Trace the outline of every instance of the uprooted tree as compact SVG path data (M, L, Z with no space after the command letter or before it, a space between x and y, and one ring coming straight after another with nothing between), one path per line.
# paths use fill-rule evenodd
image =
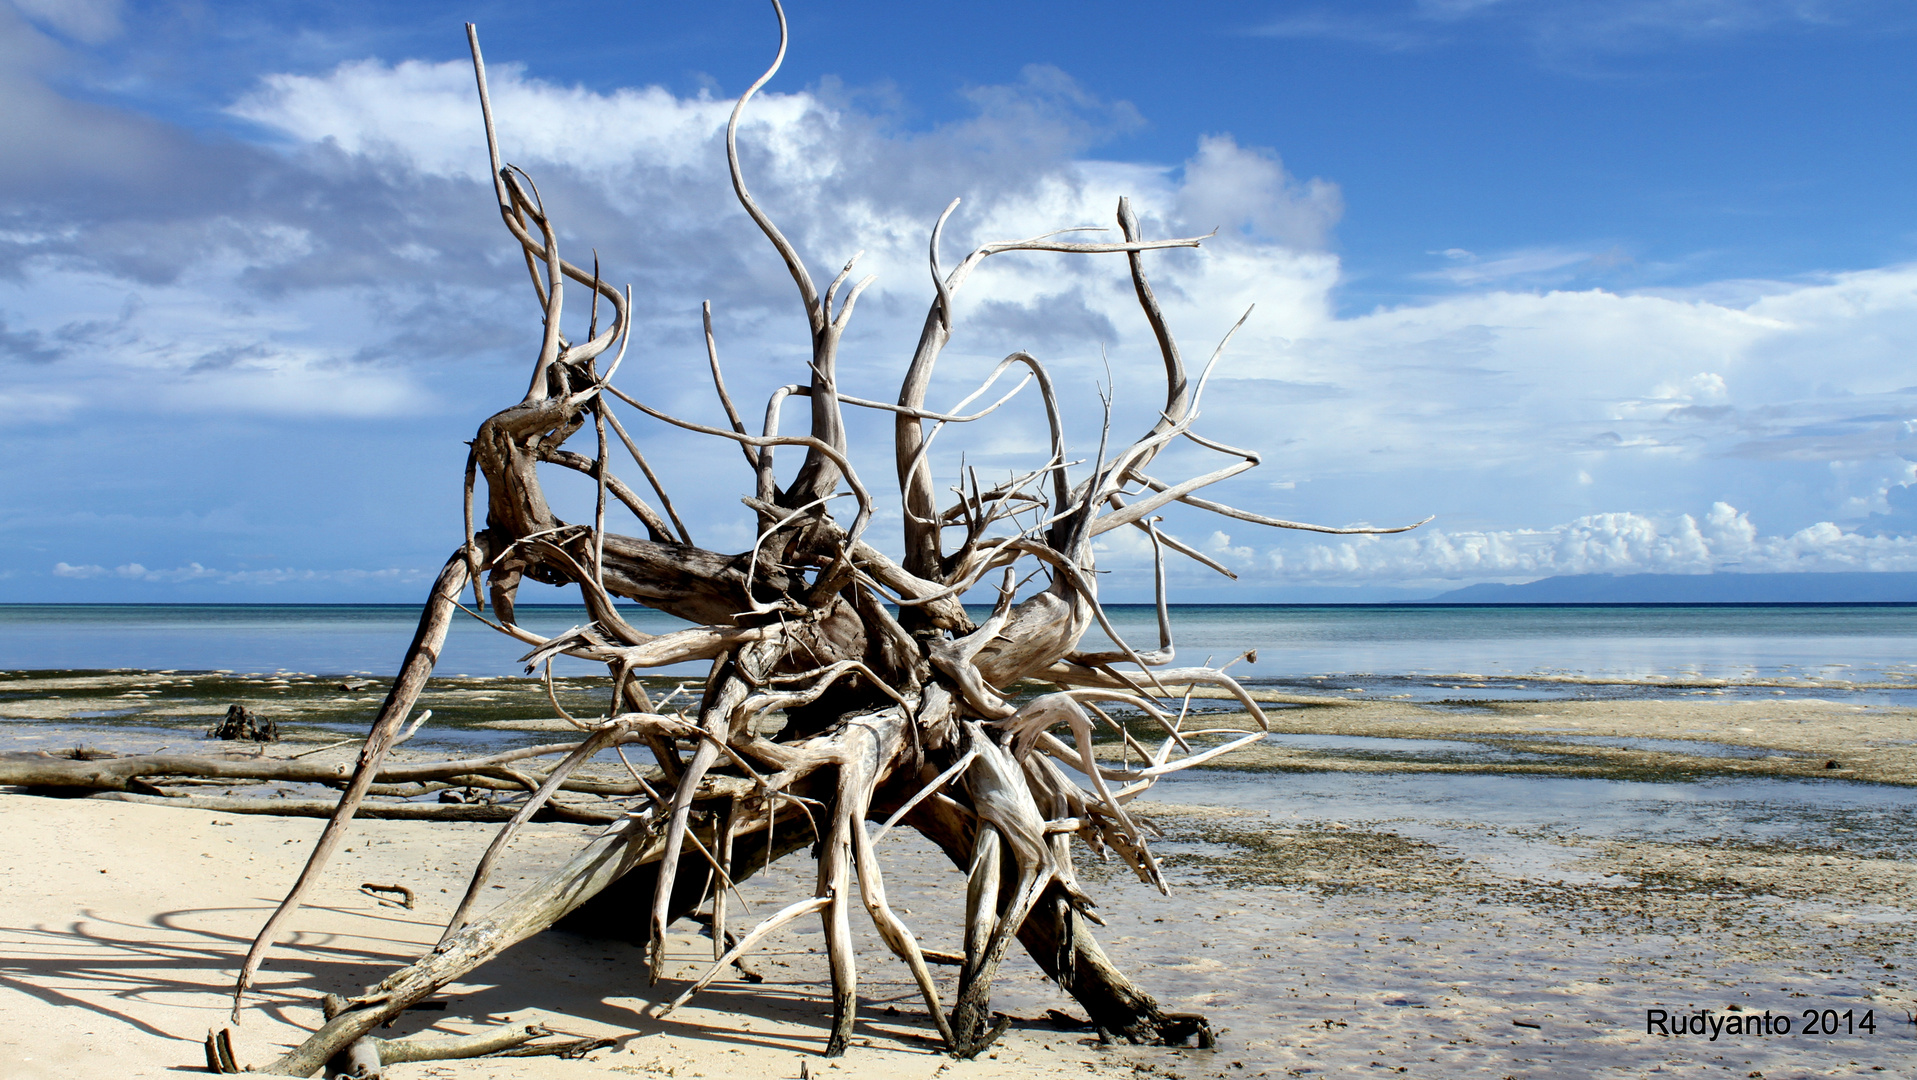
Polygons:
M1087 928L1100 919L1074 872L1074 839L1163 890L1166 882L1128 803L1157 779L1262 737L1259 729L1192 730L1177 695L1201 684L1235 697L1261 729L1260 707L1221 667L1174 667L1162 562L1166 548L1225 570L1157 529L1157 512L1174 501L1263 526L1350 533L1262 516L1199 498L1197 491L1257 465L1258 457L1192 431L1210 364L1192 381L1145 275L1146 251L1199 245L1202 238L1144 240L1128 203L1118 203L1119 241L1095 244L1048 235L980 247L948 270L938 260L940 233L957 200L930 230L934 297L894 404L845 394L834 376L840 340L868 278L848 286L851 263L820 293L799 255L748 191L737 154L739 117L785 56L785 22L777 60L737 101L725 137L733 191L791 271L813 338L807 378L773 393L760 432L750 432L724 386L706 309L708 362L727 428L677 419L611 385L631 331L631 295L560 255L555 225L529 176L501 162L476 33L468 27L500 216L524 252L545 328L524 398L480 424L466 470L466 540L439 574L402 667L361 750L353 777L297 883L259 934L237 981L234 1018L266 951L336 850L425 682L469 586L473 614L527 645L529 673L561 654L606 664L611 680L606 716L574 719L583 734L500 830L434 951L330 1011L324 1027L265 1071L308 1076L399 1012L612 887L646 902L629 916L658 980L669 924L696 911L712 926L714 965L662 1012L681 1004L783 924L816 914L824 923L835 1010L826 1055L843 1053L855 1021L857 969L849 921L858 902L917 982L938 1033L953 1055L973 1056L1000 1033L989 1008L993 977L1013 939L1110 1034L1143 1043L1210 1039L1203 1017L1167 1013L1109 962ZM1122 255L1164 359L1164 404L1155 424L1120 449L1103 432L1094 461L1068 461L1060 410L1046 365L1024 351L1006 357L972 396L942 413L925 404L935 364L953 331L951 297L992 254ZM642 803L541 880L488 913L476 910L498 853L583 761L626 744L645 748L652 762L632 775ZM738 446L750 471L756 543L736 555L696 547L612 406L614 398L658 422ZM997 484L961 483L952 506L937 505L928 450L941 429L978 420L998 406L961 413L1011 367L1035 384L1050 425L1050 457ZM962 962L954 1001L943 1001L919 938L887 904L878 841L895 824L918 830L968 874ZM1129 526L1148 534L1157 564L1159 646L1142 651L1125 644L1100 608L1092 551L1100 534ZM889 556L863 539L876 501L847 456L846 407L892 412L904 550ZM817 888L741 935L728 930L729 887L773 859L806 848L817 860ZM515 590L524 579L579 588L592 622L553 638L535 635L514 621ZM541 490L540 465L583 472L598 489L592 524L560 521ZM651 700L638 674L686 660L711 663L696 705ZM1226 457L1227 464L1197 477L1162 481L1149 471L1160 451L1181 438ZM695 624L657 637L633 629L615 605L624 598ZM625 445L650 484L660 508L611 472L609 433ZM588 289L594 318L583 342L560 332L569 286ZM1109 708L1129 709L1163 727L1158 746L1144 744ZM805 397L811 421L804 435L780 433L781 403ZM608 532L607 509L616 501L645 527L643 538ZM960 601L974 587L998 590L990 615L977 621ZM798 471L782 484L773 458L777 447L804 448ZM1081 653L1078 642L1097 623L1118 646ZM1024 679L1057 687L1028 700L1010 689ZM472 496L484 478L485 527L475 529ZM831 509L843 492L857 505L846 524ZM595 453L565 449L590 426ZM1023 572L1043 587L1015 603ZM1106 728L1113 740L1101 762L1093 741Z

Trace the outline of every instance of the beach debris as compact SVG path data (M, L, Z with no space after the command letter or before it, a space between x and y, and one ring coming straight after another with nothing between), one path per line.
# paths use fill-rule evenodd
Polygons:
M385 1065L459 1059L546 1056L577 1058L615 1044L614 1039L581 1036L536 1024L520 1024L459 1037L384 1039L366 1036L357 1039L330 1064L328 1074L364 1080L377 1080L384 1075ZM209 1031L204 1043L208 1071L220 1074L253 1073L237 1065L232 1051L230 1027ZM329 1011L345 1008L345 1000L329 994L325 1003Z
M353 774L346 763L308 762L292 758L227 755L155 754L123 756L89 749L55 754L42 751L0 752L0 784L113 792L129 790L134 780L179 778L339 785ZM475 758L383 764L367 775L369 785L376 783L398 795L421 795L440 788L427 785L513 791L536 790L545 776L535 764L539 759L575 752L581 743L564 742L531 746ZM649 785L644 776L627 782L564 781L562 790L616 797L641 796Z
M218 1074L234 1074L242 1071L236 1062L231 1043L230 1028L210 1029L204 1041L206 1065L208 1071Z
M763 427L751 431L724 383L710 303L702 311L706 360L725 426L680 419L614 386L632 331L633 292L560 255L561 228L529 174L502 161L476 28L467 26L497 208L528 269L543 334L523 397L479 424L465 468L464 539L432 584L415 635L307 864L254 941L234 985L235 1024L254 974L364 808L440 789L394 781L385 762L461 611L520 643L557 716L579 734L539 776L504 765L431 783L526 792L508 806L401 803L426 810L509 812L433 951L354 998L266 1072L304 1077L367 1040L378 1026L520 941L558 922L609 929L644 945L653 981L665 974L667 926L698 911L709 924L714 957L705 974L655 1013L664 1018L795 919L822 920L834 1010L824 1055L848 1050L859 1005L851 918L860 907L915 980L946 1051L961 1059L983 1052L1012 1021L989 1007L996 972L1014 940L1088 1012L1091 1026L1134 1043L1211 1046L1216 1038L1203 1016L1168 1012L1109 961L1091 932L1103 922L1074 868L1073 841L1168 891L1148 824L1128 806L1162 778L1264 739L1266 714L1223 664L1177 667L1166 589L1167 551L1233 577L1229 568L1158 528L1174 506L1262 526L1341 534L1395 533L1417 527L1327 527L1275 518L1204 499L1197 492L1259 465L1260 455L1211 440L1194 429L1208 379L1249 309L1195 374L1188 369L1145 271L1148 254L1202 246L1207 237L1146 239L1129 199L1118 200L1115 236L1087 241L1082 226L974 248L955 264L941 264L941 238L957 200L930 227L931 297L920 340L888 401L854 397L838 384L838 348L869 277L854 282L855 254L824 290L746 185L737 143L742 115L785 58L786 16L778 0L779 56L736 102L724 137L732 189L795 283L810 326L810 357L767 402ZM1010 252L1078 257L1120 256L1163 363L1150 423L1126 442L1106 396L1095 458L1072 459L1053 372L1031 352L1010 353L963 399L941 410L928 403L936 365L957 324L953 297L990 256ZM615 409L734 447L744 459L752 545L740 552L701 548ZM881 842L898 825L927 837L964 873L966 902L957 990L947 1003L932 975L927 947L886 900ZM570 859L482 914L493 868L522 826L544 812L581 819L592 811L556 795L609 788L572 780L583 763L614 752L632 777L613 820ZM1047 449L1004 477L961 466L952 504L940 508L932 440L990 415L1034 386ZM1099 536L1136 529L1153 552L1158 644L1136 648L1115 629L1097 595ZM815 889L735 933L736 881L800 850L818 861ZM853 465L846 408L888 413L899 497L882 507ZM580 589L589 621L553 635L517 622L518 587L526 580ZM560 655L606 666L604 711L577 717L560 702L551 667ZM580 473L597 491L590 523L561 521L542 489L541 467ZM637 675L689 661L710 665L705 679L655 701ZM685 630L642 633L620 613L623 600L685 620ZM1243 707L1217 726L1189 708L1194 689L1218 691ZM1160 479L1154 461L1183 464L1185 444L1224 460L1211 471ZM902 549L887 555L865 539L874 518L901 523ZM631 457L646 483L626 484L611 468L615 444ZM782 409L803 398L803 434L781 431ZM1014 368L1023 380L982 408L972 405ZM644 535L614 534L606 517L623 507ZM973 590L997 596L987 615L962 603ZM1079 648L1095 625L1113 647ZM651 756L643 770L624 757L627 746ZM483 522L473 507L484 480Z
M1054 1008L1046 1008L1045 1013L1046 1018L1053 1026L1063 1030L1078 1030L1092 1027L1090 1021L1074 1016L1062 1010Z
M360 885L360 892L372 896L382 904L402 907L411 911L415 904L415 895L412 889L401 884L383 885L368 882ZM398 899L394 900L385 894L397 895Z
M325 751L360 742L360 739L349 739L329 743L298 753L289 755L289 761L318 754Z
M240 704L231 704L223 718L207 730L207 737L229 741L243 740L261 743L278 741L278 726L276 721L270 717L257 716Z

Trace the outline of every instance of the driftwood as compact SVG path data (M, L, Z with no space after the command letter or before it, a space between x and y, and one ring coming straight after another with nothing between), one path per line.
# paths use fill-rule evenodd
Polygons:
M557 1056L577 1057L612 1044L614 1040L576 1037L551 1039L562 1034L539 1025L512 1025L464 1036L422 1039L381 1039L366 1035L356 1040L340 1056L338 1074L362 1080L379 1080L386 1065L485 1057ZM231 1074L241 1072L234 1059L228 1030L210 1032L205 1042L206 1062L210 1072ZM270 1077L276 1074L255 1072L255 1076Z
M126 792L107 792L92 797L98 799L238 814L332 819L339 806L336 800L150 795ZM365 801L355 809L355 819L467 822L510 822L519 810L514 805L474 804L433 804ZM619 813L573 807L548 807L534 820L575 822L581 824L607 824L618 819Z
M0 784L55 789L61 788L106 791L138 790L134 782L180 776L253 782L270 781L331 784L348 782L354 775L346 766L277 758L158 754L130 756L90 755L82 760L39 752L0 754ZM529 747L474 759L378 766L367 783L393 784L464 780L480 783L484 777L515 778L511 766L530 759L572 752L580 745L576 742ZM622 791L634 795L640 790L637 782Z
M253 945L235 988L235 1023L251 976L376 786L483 773L384 764L385 755L432 669L458 607L525 644L529 674L561 654L607 665L605 714L574 719L582 737L516 807L435 950L356 996L267 1072L309 1076L396 1014L515 943L567 917L645 943L656 982L669 923L703 908L716 951L712 970L659 1011L666 1014L793 918L823 919L835 1010L824 1054L843 1054L854 1022L858 968L849 927L857 903L915 978L940 1037L954 1056L974 1056L1002 1030L989 1009L994 974L1014 940L1086 1008L1099 1029L1139 1043L1210 1040L1204 1018L1166 1013L1107 958L1091 935L1095 903L1072 868L1079 849L1119 859L1161 891L1167 883L1128 804L1160 778L1262 737L1264 712L1221 667L1168 668L1176 655L1163 590L1165 549L1223 569L1157 529L1158 513L1173 502L1272 527L1360 533L1270 518L1199 498L1195 492L1258 465L1258 454L1214 442L1194 430L1206 381L1225 343L1193 379L1147 280L1147 252L1199 246L1204 238L1146 239L1128 202L1118 202L1116 240L1062 239L1076 229L979 247L947 269L939 241L956 199L930 229L932 301L894 401L856 397L837 383L837 347L869 278L849 284L856 255L821 293L799 254L749 192L737 152L739 117L785 56L785 17L777 2L779 57L736 103L725 136L733 191L790 272L811 327L810 364L769 400L762 427L750 429L726 388L707 308L707 363L726 427L678 419L612 385L631 331L631 295L561 255L553 214L526 173L502 163L475 29L468 29L499 214L523 253L545 330L524 397L479 425L467 466L466 537L432 587L413 643L307 867ZM1091 461L1070 460L1057 388L1039 357L1013 352L965 399L938 412L926 400L936 363L954 331L952 298L988 257L1007 252L1121 256L1162 357L1164 402L1156 421L1126 443L1105 427ZM652 759L632 780L643 798L562 867L487 913L473 907L495 853L597 751L631 745ZM688 433L738 446L758 540L735 554L697 548L614 406ZM916 828L966 874L968 904L956 990L948 999L928 965L934 955L885 900L881 840L891 827ZM936 434L988 417L998 404L965 412L1011 368L1025 379L998 403L1034 385L1050 429L1050 455L1001 480L966 472L950 505L938 505L929 450ZM1120 641L1099 604L1093 541L1119 527L1142 530L1158 555L1159 642L1143 650ZM877 499L850 463L843 418L846 407L891 412L904 548L890 556L863 539ZM729 926L728 887L769 860L805 848L817 859L817 888L741 934ZM525 579L579 587L591 622L550 638L516 624L515 591ZM591 523L561 521L542 493L541 464L587 474L599 493ZM1253 727L1194 730L1173 687L1202 686L1240 701ZM710 664L703 690L685 703L651 701L634 674L685 660ZM1196 476L1161 479L1149 472L1162 451L1180 441L1220 454L1225 464ZM128 759L59 767L102 788L150 774ZM658 636L638 632L619 612L626 600L685 619L690 628ZM649 495L611 475L615 441L645 474ZM570 287L584 287L590 311L581 337L565 333ZM1105 708L1120 706L1160 729L1148 744ZM1079 639L1096 623L1119 644L1106 652L1080 652ZM781 431L782 405L804 398L804 433ZM997 600L981 620L960 603L975 588ZM644 536L609 532L607 514L628 511ZM804 451L789 475L774 464L780 446ZM1027 699L1011 688L1031 678L1055 688ZM563 449L589 430L593 454ZM786 722L773 736L761 720L777 712ZM472 505L484 480L483 524Z
M222 719L207 731L207 737L225 740L243 740L264 743L278 741L277 722L269 717L257 717L242 705L232 704Z

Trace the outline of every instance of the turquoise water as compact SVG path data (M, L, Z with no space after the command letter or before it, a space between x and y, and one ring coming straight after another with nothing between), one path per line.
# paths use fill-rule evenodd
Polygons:
M1695 684L1710 692L1710 680L1729 680L1734 694L1801 685L1851 689L1877 700L1903 700L1902 686L1917 680L1917 605L1522 606L1390 605L1371 606L1195 605L1172 609L1180 665L1223 660L1255 648L1258 662L1232 669L1254 685L1409 694L1419 699L1609 693ZM0 669L119 668L391 675L410 641L419 610L407 605L0 605ZM446 674L518 675L525 647L462 615L455 622L438 670ZM1115 605L1109 610L1118 632L1143 649L1158 644L1154 615L1148 605ZM528 605L518 609L524 626L542 633L557 633L587 620L582 607ZM634 605L625 614L642 631L666 632L684 624ZM561 659L561 670L590 673L588 665ZM1103 636L1095 629L1084 644L1097 649Z

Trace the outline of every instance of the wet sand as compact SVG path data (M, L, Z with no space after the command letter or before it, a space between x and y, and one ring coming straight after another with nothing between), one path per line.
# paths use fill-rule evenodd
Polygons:
M1171 1008L1205 1012L1224 1032L1216 1050L1106 1047L1070 1019L1083 1014L1022 958L1008 963L995 1004L1020 1019L991 1058L955 1063L937 1054L915 987L864 929L861 1043L837 1062L821 1061L828 983L816 928L779 935L761 956L764 985L727 980L664 1022L645 1009L709 963L710 942L687 934L673 943L679 967L651 989L637 949L558 933L540 935L445 992L446 1013L410 1013L385 1035L468 1031L510 1017L620 1040L583 1061L474 1061L395 1066L395 1077L800 1076L980 1076L1643 1076L1669 1072L1746 1077L1909 1075L1916 1060L1917 807L1912 800L1913 712L1792 696L1765 701L1506 702L1436 709L1389 701L1287 708L1272 715L1287 737L1231 759L1240 771L1166 782L1141 809L1160 825L1175 887L1170 899L1094 862L1084 872L1111 925L1099 934L1116 960ZM0 1072L13 1077L168 1075L196 1065L245 944L297 870L318 823L123 803L0 795ZM320 993L356 991L431 943L491 826L362 821L292 942L275 954L237 1042L241 1060L262 1065L317 1024ZM908 835L884 841L892 901L933 948L957 947L957 873ZM53 748L79 708L44 701L125 701L130 675L28 705L7 701L8 731ZM1646 1011L1790 1017L1792 1035L1647 1036ZM590 829L533 825L496 881L509 886L564 856ZM757 913L809 892L808 867L793 859L743 886ZM357 886L398 880L421 895L414 912L381 905ZM1805 1010L1851 1015L1851 1034L1804 1036ZM165 735L147 727L125 737L130 750ZM299 731L302 748L330 735Z
M1602 775L1662 779L1711 775L1825 778L1917 785L1917 709L1808 697L1780 697L1769 700L1587 700L1485 701L1435 708L1408 703L1349 700L1268 711L1273 729L1284 733L1412 740L1474 740L1489 749L1558 759L1504 761L1496 771L1512 774ZM1325 764L1307 753L1270 743L1234 753L1230 763L1234 769L1324 767L1353 769L1469 771L1479 765L1469 752L1409 761L1404 753Z

